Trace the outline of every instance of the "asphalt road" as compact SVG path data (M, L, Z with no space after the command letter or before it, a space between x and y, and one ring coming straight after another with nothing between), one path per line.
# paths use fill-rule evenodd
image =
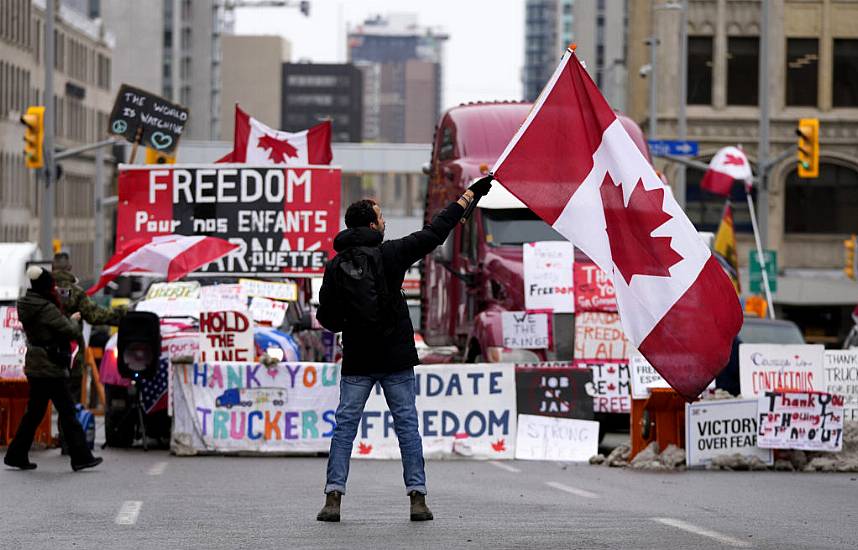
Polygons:
M512 461L501 462L437 461L428 462L429 499L436 521L411 524L398 461L353 461L349 490L343 501L343 522L325 525L314 520L321 505L325 458L173 457L165 451L104 450L105 463L96 470L73 473L57 449L30 454L40 467L32 473L0 468L0 548L155 548L537 548L854 548L858 539L858 482L855 474L806 474L771 472L710 472L648 473L579 464Z

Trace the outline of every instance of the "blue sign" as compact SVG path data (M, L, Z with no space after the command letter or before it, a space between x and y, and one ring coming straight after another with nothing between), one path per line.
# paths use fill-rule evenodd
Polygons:
M672 140L648 140L648 144L652 155L657 156L673 155L674 156L698 156L698 142L694 141Z

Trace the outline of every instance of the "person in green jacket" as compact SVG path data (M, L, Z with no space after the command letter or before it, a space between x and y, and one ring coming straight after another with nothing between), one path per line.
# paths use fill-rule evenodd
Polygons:
M60 252L54 255L52 267L52 274L56 283L58 293L64 314L68 317L77 314L86 322L94 326L103 325L118 326L126 312L126 308L108 309L100 306L94 302L78 284L79 280L73 273L69 254L65 252ZM83 371L82 367L87 343L82 337L77 340L79 349L70 373L70 387L73 398L77 401L80 397Z
M49 399L57 409L60 424L68 441L72 468L76 471L97 466L104 459L94 457L87 446L83 429L76 419L74 404L66 384L71 364L71 341L81 339L78 313L69 318L65 317L53 277L49 271L33 265L26 271L32 287L17 302L17 312L28 342L24 369L29 385L29 398L26 411L4 458L6 465L26 470L35 469L37 465L29 461L28 455L37 428L44 417Z

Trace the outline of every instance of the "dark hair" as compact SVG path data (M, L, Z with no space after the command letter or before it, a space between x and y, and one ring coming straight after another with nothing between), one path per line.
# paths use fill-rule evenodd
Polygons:
M346 211L345 216L345 224L347 228L367 227L372 223L377 223L378 221L374 208L377 204L374 200L368 199L364 199L355 202L350 205Z

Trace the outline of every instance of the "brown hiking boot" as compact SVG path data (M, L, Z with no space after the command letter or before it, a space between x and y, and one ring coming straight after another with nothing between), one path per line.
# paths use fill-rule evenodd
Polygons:
M426 521L433 520L434 517L431 511L426 504L425 495L415 491L409 493L411 502L410 509L410 517L411 521Z
M317 521L332 522L340 522L340 508L342 495L343 494L337 491L333 491L326 494L326 499L325 504L317 516Z

